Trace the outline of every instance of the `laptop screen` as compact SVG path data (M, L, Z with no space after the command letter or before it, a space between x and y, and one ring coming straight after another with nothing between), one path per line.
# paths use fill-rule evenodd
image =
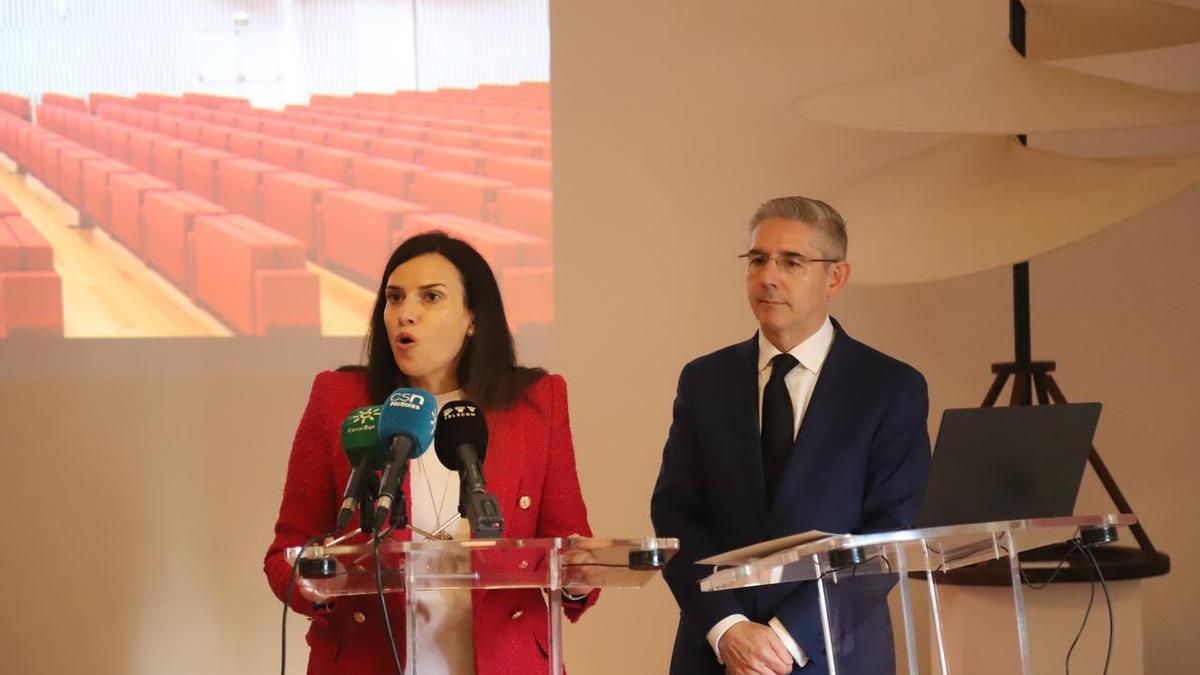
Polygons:
M1100 403L956 409L947 409L943 416L918 519L918 527L1071 516L1101 409Z

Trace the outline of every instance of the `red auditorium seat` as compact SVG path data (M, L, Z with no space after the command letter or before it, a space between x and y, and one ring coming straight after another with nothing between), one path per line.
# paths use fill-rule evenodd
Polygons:
M223 110L213 110L211 118L212 124L221 127L233 127L235 124L236 114L232 112Z
M182 152L187 149L202 147L185 141L165 137L153 140L154 175L175 185L181 185L180 165Z
M509 125L491 124L477 124L474 129L474 133L481 137L504 138L523 138L527 130L521 127Z
M167 140L167 136L147 131L142 132L131 135L129 141L129 163L141 171L148 173L154 173L154 164L153 145L156 140Z
M107 231L111 222L110 217L109 185L112 174L135 173L135 167L109 159L85 160L82 165L82 174L83 196L82 212Z
M196 298L240 334L263 335L284 331L320 332L320 291L317 276L305 269L305 251L299 242L243 216L230 216L197 218L194 228L195 282Z
M301 171L301 160L306 149L313 147L310 144L287 139L267 138L262 141L261 160L290 170Z
M147 193L175 190L174 186L154 176L144 173L113 174L109 180L110 218L109 233L139 257L143 256L145 236L144 206Z
M479 146L480 137L473 133L436 129L429 131L428 140L429 144L448 147L466 148L471 149Z
M453 214L438 213L412 215L406 218L402 231L393 241L394 245L406 238L429 230L441 230L463 239L477 249L498 274L509 267L530 266L545 266L551 264L551 252L549 242L533 236L501 228L491 224Z
M200 128L199 123L192 120L170 115L157 115L154 130L161 134L194 142L200 142L199 132Z
M64 200L78 209L82 207L84 193L83 180L83 163L88 160L105 160L104 156L92 149L79 147L66 149L60 152L59 165L59 182L58 193Z
M207 125L205 122L189 119L176 119L175 133L167 132L163 132L189 142L197 144L203 144L202 133L202 128Z
M429 170L426 166L387 158L373 157L362 157L355 160L354 169L355 187L403 200L409 200L409 188L416 174Z
M216 191L218 163L223 160L236 158L236 156L228 152L207 147L185 148L181 154L180 164L181 188L210 201L217 201Z
M411 141L425 142L428 139L430 130L426 127L412 125L384 124L377 135L386 138L392 138Z
M549 266L537 267L511 267L501 271L499 280L503 294L505 310L510 326L514 332L522 325L533 324L552 324L554 319L553 286L553 268Z
M321 146L325 145L328 137L329 129L312 126L302 125L297 125L292 128L291 138L300 141L314 145Z
M45 238L24 218L14 215L0 216L0 337L33 336L61 336L63 332L63 311L61 279L53 268L53 252Z
M228 150L233 154L241 157L257 159L261 156L262 150L262 144L268 137L259 133L239 131L231 131L229 135L228 144Z
M501 155L534 159L540 159L548 155L546 144L537 141L511 138L486 138L481 140L478 146L479 150Z
M293 125L289 122L278 120L271 120L267 119L262 121L261 128L261 132L265 135L280 138L286 138L291 136Z
M365 134L372 136L379 135L381 130L384 125L382 122L363 119L358 120L347 120L345 124L345 130L349 132Z
M254 132L256 133L262 130L262 120L257 117L249 115L238 115L235 120L235 126L244 131Z
M262 208L263 222L269 226L297 239L303 243L311 258L317 258L321 226L320 208L324 198L327 194L348 188L341 183L298 172L282 172L263 175L262 198Z
M330 147L358 153L368 153L372 140L372 136L367 134L348 131L330 131L327 136L326 146Z
M482 173L485 161L492 155L488 153L471 149L451 147L430 147L422 150L420 163L436 169L472 174L478 174Z
M353 273L363 280L375 280L383 268L408 217L429 211L425 207L363 190L347 190L327 193L322 204L322 231L319 262Z
M483 175L494 179L507 181L518 187L534 187L548 189L552 188L552 166L551 162L540 160L511 157L491 156L486 159L484 164Z
M502 227L519 231L548 240L552 239L552 194L550 190L539 188L523 188L519 189L507 189L499 191L495 211L494 222Z
M146 194L144 202L144 260L166 278L194 298L191 234L195 219L200 216L224 214L224 208L184 191L165 191Z
M306 148L301 158L301 170L307 173L343 183L348 185L353 184L353 162L364 155L353 152L326 147L312 147Z
M214 117L214 124L205 124L201 126L201 144L213 149L225 151L228 147L230 129L225 126L219 126Z
M222 159L217 172L217 201L231 211L261 221L263 218L260 205L262 184L266 174L282 172L282 168L275 165L248 158Z
M410 190L411 200L424 205L435 211L443 211L457 214L483 221L488 219L490 205L496 201L498 190L512 187L511 183L474 175L444 171L430 171L416 174Z
M41 149L42 153L41 166L42 164L41 174L37 176L42 183L56 192L60 191L61 180L60 175L60 162L61 152L74 149L82 149L76 143L60 136L55 136L42 142Z
M420 162L424 151L436 147L427 143L401 138L378 138L373 141L371 149L373 155L411 162Z
M79 111L84 113L88 112L87 103L83 99L51 92L42 93L42 102L44 103Z
M551 128L551 114L548 109L534 108L517 108L515 117L514 124L521 126L536 128L547 129Z

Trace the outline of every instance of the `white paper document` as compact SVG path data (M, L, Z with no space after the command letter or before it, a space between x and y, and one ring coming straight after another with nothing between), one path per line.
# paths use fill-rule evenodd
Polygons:
M719 554L699 561L695 564L710 565L739 565L746 564L791 548L830 537L841 536L836 534L813 530L783 537L751 545Z

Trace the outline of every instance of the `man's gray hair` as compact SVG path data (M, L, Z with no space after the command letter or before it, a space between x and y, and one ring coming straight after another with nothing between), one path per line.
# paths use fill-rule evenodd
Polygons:
M824 235L828 249L822 252L823 256L844 260L847 252L848 240L845 222L841 214L826 202L801 196L786 196L771 199L761 204L749 222L751 231L766 219L779 218L806 223L816 228Z

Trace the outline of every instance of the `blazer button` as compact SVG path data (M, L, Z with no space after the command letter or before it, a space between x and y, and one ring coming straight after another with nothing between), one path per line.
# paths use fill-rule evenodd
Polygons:
M531 507L532 503L531 499L528 495L524 495L520 497L518 504L522 510L527 510Z
M366 622L366 615L362 612L355 612L352 616L353 620L358 624L362 624Z
M516 610L512 615L511 619L516 620L522 617L524 613L523 610Z
M521 560L518 564L518 568L523 570L527 568L529 563L525 560Z

